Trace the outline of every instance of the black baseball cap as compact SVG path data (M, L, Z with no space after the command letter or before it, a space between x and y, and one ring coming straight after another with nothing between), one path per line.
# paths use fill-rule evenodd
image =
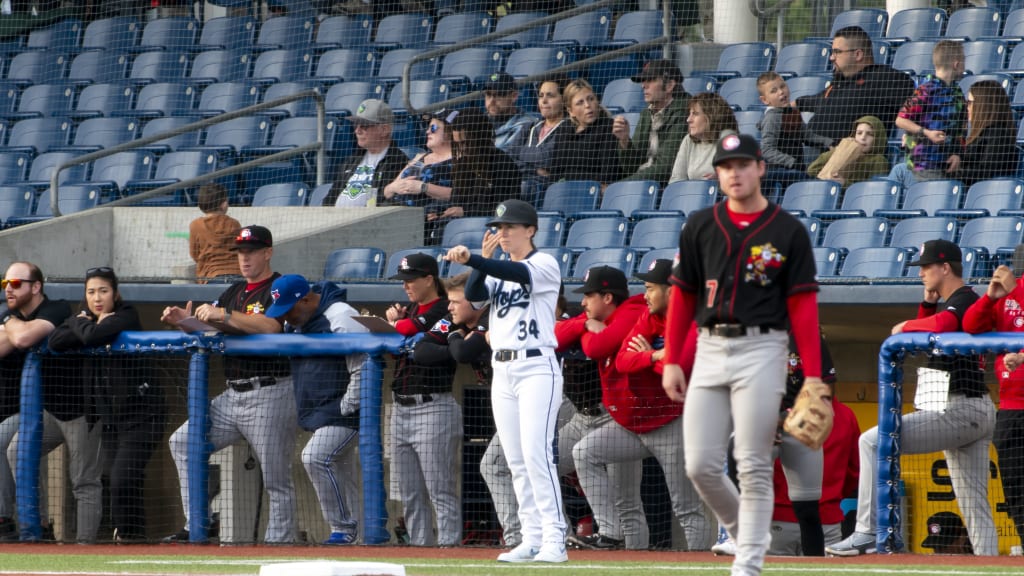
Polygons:
M521 224L527 226L538 227L538 217L535 208L527 202L515 199L512 199L501 202L495 209L495 216L488 222L487 226L493 226L499 224Z
M484 91L491 91L501 93L506 93L518 90L513 76L505 72L497 72L490 75L485 82L483 87Z
M919 253L917 260L910 262L910 266L921 266L939 263L953 262L962 263L962 253L958 245L947 240L938 239L927 241L923 244Z
M920 545L925 548L938 548L950 546L956 544L956 541L967 534L966 528L960 516L952 512L939 512L929 517L927 523L928 535Z
M650 265L647 271L643 273L636 273L635 276L642 281L657 284L668 285L673 265L672 260L664 259L656 259Z
M437 261L434 257L424 253L414 253L403 258L399 265L398 272L389 278L393 280L411 280L427 276L432 276L437 278L439 274Z
M638 83L659 78L664 78L667 80L674 80L678 83L683 82L683 77L677 65L673 61L662 59L657 60L652 60L645 63L640 73L631 77L632 82Z
M758 161L763 160L759 144L753 136L745 134L737 134L734 133L726 135L719 140L717 144L713 160L714 167L727 160L739 158Z
M629 297L629 291L626 276L620 269L605 265L591 268L586 273L583 286L574 290L574 293L580 293L585 294L597 292L621 295L625 297Z
M273 238L271 232L267 228L256 225L251 225L242 228L236 237L234 243L236 250L242 248L268 248L273 246Z

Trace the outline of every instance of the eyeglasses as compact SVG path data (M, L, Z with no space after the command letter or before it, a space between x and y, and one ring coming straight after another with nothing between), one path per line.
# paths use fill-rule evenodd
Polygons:
M0 280L0 289L6 289L9 285L12 289L16 290L20 289L23 283L31 283L35 280L25 279L11 278L13 279L4 279Z
M95 267L87 270L86 273L86 277L88 278L99 275L110 275L114 274L114 270L109 267Z
M839 49L833 48L832 50L832 54L835 55L839 55L844 53L848 53L857 51L862 49Z

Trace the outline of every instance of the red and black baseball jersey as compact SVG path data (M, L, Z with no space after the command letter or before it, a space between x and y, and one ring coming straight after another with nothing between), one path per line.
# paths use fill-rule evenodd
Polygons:
M796 293L818 290L812 247L806 229L796 218L772 203L748 227L741 229L732 222L725 201L691 215L681 233L678 259L670 281L682 290L697 294L698 298L695 318L698 326L708 326L720 323L736 323L748 326L766 326L779 329L788 329L786 298Z

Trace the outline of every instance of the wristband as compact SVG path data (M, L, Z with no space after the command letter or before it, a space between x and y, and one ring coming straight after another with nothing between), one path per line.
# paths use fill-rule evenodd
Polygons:
M925 135L925 129L922 125L917 133L917 136L920 137L924 137Z
M427 193L428 187L428 183L426 182L422 182L421 185L420 189L420 193L426 195Z

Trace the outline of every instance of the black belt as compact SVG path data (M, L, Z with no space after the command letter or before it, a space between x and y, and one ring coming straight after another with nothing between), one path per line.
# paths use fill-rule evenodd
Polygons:
M247 392L267 386L275 385L277 381L275 377L262 377L258 376L256 377L241 379L232 379L226 380L226 385L233 390L237 392Z
M401 406L411 406L432 402L435 398L430 394L408 395L402 395L397 393L393 393L393 398L395 403Z
M709 335L718 337L731 338L755 335L759 334L763 335L768 334L776 328L769 326L747 326L740 324L716 324L703 328Z
M500 350L495 350L494 353L493 360L499 362L507 362L522 358L528 358L539 357L543 355L542 350L538 349L514 350L502 349Z

